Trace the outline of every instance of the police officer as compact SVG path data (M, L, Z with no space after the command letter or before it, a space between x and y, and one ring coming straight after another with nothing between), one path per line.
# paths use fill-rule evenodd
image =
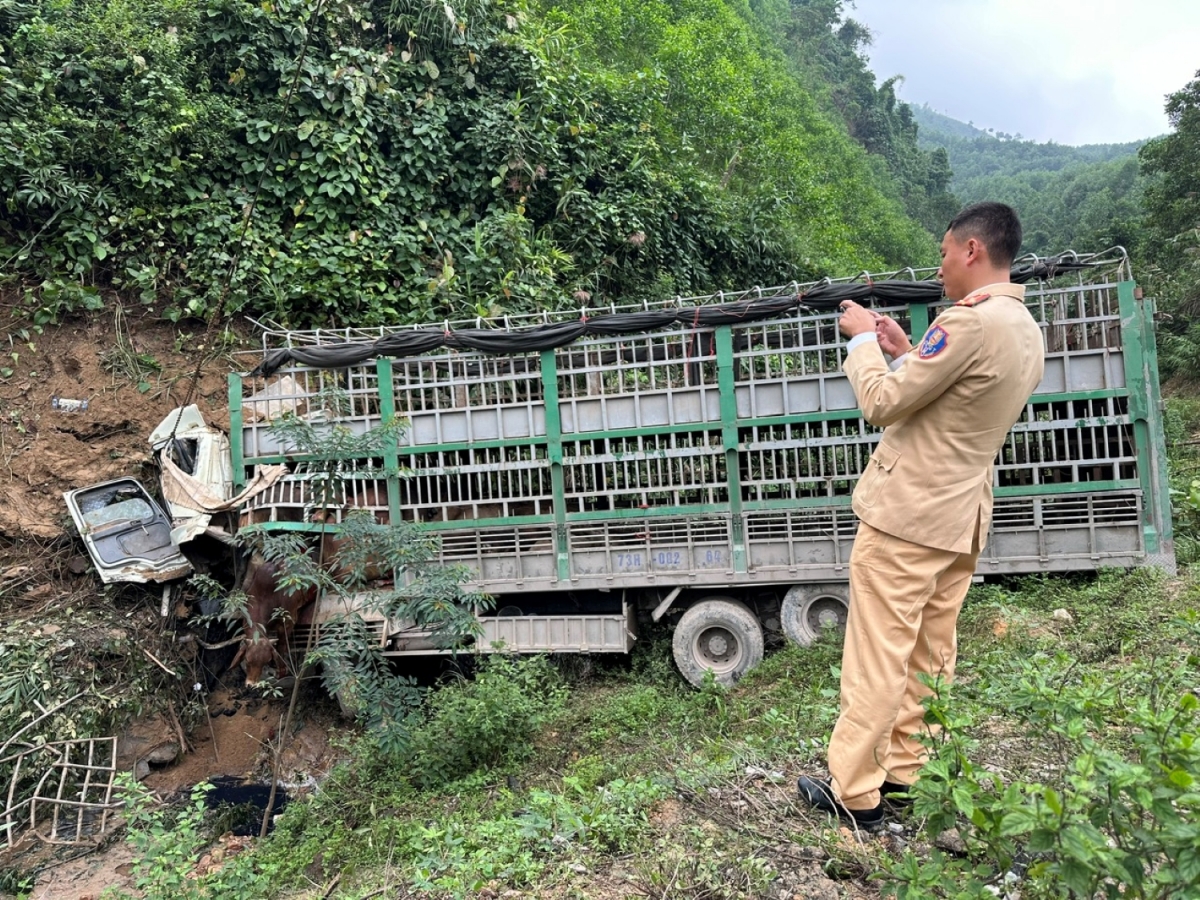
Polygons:
M850 561L850 606L843 652L839 717L827 750L830 781L803 776L798 783L799 796L809 804L870 829L883 820L882 794L904 791L917 779L925 750L914 737L923 726L921 674L948 683L956 662L956 621L989 528L992 509L992 462L1043 374L1044 354L1041 331L1023 303L1024 288L1008 281L1022 233L1016 212L1004 204L987 202L967 207L951 222L941 244L939 278L952 305L937 317L914 348L898 323L846 300L839 327L849 340L843 365L866 421L885 430L853 494L853 509L860 521Z

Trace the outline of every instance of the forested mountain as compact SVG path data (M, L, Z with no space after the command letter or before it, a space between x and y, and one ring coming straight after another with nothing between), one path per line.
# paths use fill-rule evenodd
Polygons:
M865 53L871 39L867 28L845 16L843 0L792 0L788 3L759 0L755 6L771 34L776 34L785 54L804 82L826 109L842 119L849 134L871 154L873 160L882 161L894 181L910 214L939 239L945 224L961 206L949 190L951 173L947 156L939 147L921 148L918 144L918 126L909 105L898 101L894 90L899 77L889 78L877 87Z
M913 108L914 118L920 126L919 145L927 150L944 148L954 174L949 187L964 204L987 199L1007 202L1020 211L1025 229L1024 251L1051 254L1067 249L1090 252L1119 244L1133 250L1143 237L1141 198L1146 185L1139 168L1137 153L1143 142L1073 146L1024 140L1018 135L987 132L935 112L927 106Z
M245 308L293 323L422 321L699 292L933 261L935 231L954 207L944 155L917 147L915 122L887 84L878 89L861 53L866 32L841 16L841 0L698 0L694 3L470 0L343 3L321 0L128 0L122 3L0 0L0 277L18 287L39 322L103 302L103 290L116 287L175 318Z

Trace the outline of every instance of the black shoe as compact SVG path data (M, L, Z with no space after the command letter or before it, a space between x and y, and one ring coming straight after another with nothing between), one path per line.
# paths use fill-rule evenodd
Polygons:
M828 781L802 776L798 780L797 788L799 796L812 807L834 815L867 831L877 830L883 823L883 802L872 809L866 810L849 810L836 798Z
M895 809L906 809L912 806L913 799L910 793L911 785L884 780L879 790L882 796L882 802Z

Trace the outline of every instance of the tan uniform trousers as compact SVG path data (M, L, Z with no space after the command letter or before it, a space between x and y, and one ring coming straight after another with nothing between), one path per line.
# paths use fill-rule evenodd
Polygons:
M843 653L840 696L841 712L830 741L828 763L834 790L847 809L873 809L880 801L879 789L884 780L906 784L914 782L927 753L914 737L924 728L921 699L930 692L917 678L922 673L948 682L953 676L957 650L956 627L958 614L971 582L979 552L978 535L969 554L936 549L905 541L860 522L850 562L850 605Z

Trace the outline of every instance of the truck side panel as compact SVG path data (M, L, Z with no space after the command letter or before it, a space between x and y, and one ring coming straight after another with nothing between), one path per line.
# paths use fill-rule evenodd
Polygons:
M348 395L350 410L339 422L361 433L396 414L409 422L398 442L378 459L357 461L359 478L386 484L387 514L421 521L441 535L443 562L468 564L477 575L476 588L492 594L717 586L767 586L844 580L856 525L849 498L880 433L861 418L841 366L846 350L833 315L803 312L776 320L704 329L681 327L645 334L583 339L555 351L499 356L441 351L416 359L383 360L335 371L295 367L276 377L271 397L233 377L234 451L245 466L289 456L268 432L267 417L285 403L312 415L321 389L334 387ZM1104 566L1173 565L1151 312L1130 281L1102 280L1030 287L1026 299L1046 338L1046 374L995 462L995 521L978 571L983 574L1087 570ZM296 478L257 500L247 521L303 529L306 497L302 463ZM889 310L920 332L938 310L916 306Z

